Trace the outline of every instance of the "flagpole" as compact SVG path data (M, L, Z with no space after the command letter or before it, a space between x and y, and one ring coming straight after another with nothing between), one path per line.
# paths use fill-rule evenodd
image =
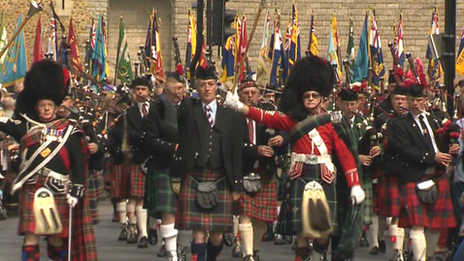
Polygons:
M34 14L42 10L41 1L37 2L35 1L31 1L30 4L30 8L27 15L23 21L18 29L10 38L7 44L2 50L0 53L0 57L4 57L3 56L5 53L13 43L15 39L19 34L22 30L26 24Z

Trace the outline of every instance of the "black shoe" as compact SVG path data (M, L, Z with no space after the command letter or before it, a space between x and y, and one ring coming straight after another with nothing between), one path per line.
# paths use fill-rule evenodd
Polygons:
M137 243L138 239L137 238L137 231L136 224L129 224L128 227L128 235L126 243L131 244Z
M253 255L248 255L242 258L244 259L241 260L246 261L255 261L253 257Z
M260 261L259 252L260 251L254 251L253 256L254 261Z
M379 247L376 246L372 248L370 252L370 255L379 255Z
M242 258L241 246L238 238L235 238L234 244L232 250L232 257L241 258Z
M148 243L151 245L156 245L158 241L157 233L155 229L149 229L148 236Z
M274 245L285 245L286 243L287 242L283 239L282 235L276 234L275 238L274 239Z
M366 234L363 230L362 235L362 236L360 240L360 247L366 248L369 247L369 243L366 237Z
M140 248L147 248L148 246L148 238L145 236L143 237L139 240L138 245L137 247Z
M379 240L379 249L380 253L385 254L386 252L386 245L385 240L381 240L380 242Z
M223 235L223 239L224 245L228 246L226 247L231 247L233 245L233 241L234 241L231 233L224 233Z
M169 254L168 253L166 249L164 243L158 252L157 255L159 257L165 257Z
M118 238L118 241L126 241L128 236L127 227L127 225L125 224L121 224L121 230L120 234Z

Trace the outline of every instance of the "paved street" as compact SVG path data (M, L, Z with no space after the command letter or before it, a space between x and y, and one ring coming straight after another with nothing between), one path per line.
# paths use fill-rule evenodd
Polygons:
M104 261L130 261L135 260L139 261L168 260L165 258L160 258L156 256L160 244L146 249L137 249L136 245L129 245L124 242L118 242L117 239L119 232L119 224L111 222L111 213L112 209L108 200L100 203L100 211L101 223L95 226L96 237L98 246L99 260ZM22 243L22 237L17 236L16 233L18 223L18 219L14 217L7 220L0 221L0 261L18 261L20 257L20 250ZM266 261L293 261L293 254L290 245L282 246L276 246L269 242L264 242L261 251L261 260ZM357 251L357 256L356 260L363 261L383 261L388 260L389 255L369 256L368 249L364 248ZM231 248L225 247L221 257L217 260L222 261L240 261L240 259L231 257ZM46 260L46 253L45 244L42 244L41 252L42 260Z

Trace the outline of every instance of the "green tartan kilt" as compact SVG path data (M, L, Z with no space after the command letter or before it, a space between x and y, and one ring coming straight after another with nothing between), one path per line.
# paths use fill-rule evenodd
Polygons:
M163 169L157 169L149 170L148 176L146 174L145 187L144 208L146 208L150 217L161 218L161 213L175 214L177 209L177 197L173 191L171 185L170 168L165 168Z
M364 224L366 225L370 225L372 224L373 212L373 193L372 182L370 177L364 177L362 181L362 188L364 189L365 195L363 214L364 214Z
M284 235L294 235L302 231L303 227L302 224L301 211L303 191L306 184L311 181L316 181L321 184L324 190L329 208L330 210L333 223L335 229L337 225L336 219L337 215L336 188L336 179L330 184L328 184L321 179L321 171L320 164L315 165L305 164L304 165L301 176L293 180L289 181L289 187L287 187L287 194L286 198L282 203L277 225L276 233Z

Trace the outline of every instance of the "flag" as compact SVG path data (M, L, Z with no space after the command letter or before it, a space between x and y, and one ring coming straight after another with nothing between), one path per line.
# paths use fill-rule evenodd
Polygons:
M367 11L362 29L358 50L354 67L354 71L353 82L359 82L368 77L369 64L368 41L368 27L369 11Z
M54 2L50 1L50 27L51 27L50 31L49 42L51 41L51 47L49 43L49 53L48 53L54 61L57 61L58 57L58 46L57 25L57 21L60 26L61 32L63 35L64 33L64 27L56 13L54 9L53 3Z
M103 46L105 57L106 57L105 62L105 77L109 76L110 70L109 66L109 62L107 58L108 56L107 38L106 31L106 24L102 15L102 32Z
M309 39L308 48L306 52L307 55L311 55L318 56L318 44L316 30L314 19L314 15L311 15L311 22L310 35Z
M460 77L464 77L464 51L463 53L464 47L464 27L463 25L463 30L461 34L460 46L459 47L458 56L456 60L456 72L457 72L462 76Z
M234 35L228 37L226 41L225 45L223 48L223 57L221 63L222 72L221 75L220 80L222 83L226 83L228 81L233 81L234 79L235 65L235 59L237 51L236 38L237 40L238 33L234 34ZM238 28L240 23L239 20L238 16L236 16L234 22L234 26L237 31L238 32Z
M433 38L432 40L433 35L440 35L439 16L437 6L435 6L432 12L431 26L429 36L429 40L426 53L426 57L429 61L428 68L428 75L430 81L438 81L443 73L441 62L436 58L437 54L436 49L433 44Z
M150 73L156 78L156 82L159 84L164 82L165 80L164 70L163 65L163 58L161 52L160 28L159 22L157 18L157 13L155 12L154 14L152 31L153 35L152 34L153 39L151 47L150 66Z
M25 77L27 69L26 57L24 36L24 32L22 30L16 38L8 50L5 59L5 61L2 72L0 75L0 79L3 86L5 88L15 84L16 82L21 80ZM15 29L15 34L19 29L22 22L22 15L20 14L18 18L17 25Z
M347 50L346 55L346 59L349 63L348 67L348 71L345 70L345 74L348 74L348 78L351 82L353 78L353 70L355 62L356 56L355 58L354 43L354 33L353 20L350 16L349 25L349 36ZM344 68L347 69L347 67Z
M281 33L280 28L280 15L276 9L275 15L274 26L274 32L271 38L271 51L270 49L272 60L272 64L270 76L270 87L278 87L279 81L279 71L280 65L283 61L282 57L284 56L283 50L283 45Z
M155 41L155 34L153 31L153 26L155 14L155 10L153 8L149 21L147 34L144 48L145 54L143 57L145 57L144 63L145 67L146 68L150 68L151 61L150 56L151 58L151 52L152 46ZM143 67L142 63L140 66Z
M265 80L268 79L269 71L269 58L268 54L269 48L268 44L269 38L270 23L271 15L270 11L267 11L266 19L264 23L263 34L261 46L260 53L257 64L257 85L260 86L266 86Z
M385 74L385 70L383 62L383 55L381 45L379 30L377 24L375 10L373 10L371 20L371 26L369 38L370 60L370 66L373 70L373 74L372 83L374 88L379 90L380 82L380 78Z
M186 66L185 66L187 74L187 78L190 79L190 72L189 70L191 61L195 54L196 48L196 20L192 13L190 9L188 11L189 18L188 25L188 35L186 53Z
M398 26L395 33L395 36L393 44L394 52L396 59L399 63L397 65L394 59L394 67L398 66L403 69L404 60L405 62L405 57L403 41L403 14L401 11Z
M240 62L242 65L246 65L246 62L245 62L248 57L244 57L245 52L248 40L247 30L246 23L246 18L247 17L243 16L241 21L240 32L239 49L238 49L236 65L238 70L240 66ZM245 77L245 66L242 66L241 71L237 73L239 73L239 82L241 82Z
M72 62L72 72L76 75L82 72L83 72L82 65L80 59L80 57L78 51L78 45L76 37L74 31L73 23L71 18L69 23L68 38L68 45L69 45Z
M93 50L91 59L92 59L91 75L93 79L97 80L99 82L106 78L105 65L106 67L106 59L104 47L104 43L102 27L102 14L99 15L98 24L96 28L95 44Z
M4 13L2 9L2 12L0 20L0 50L3 50L7 44L7 33L4 18ZM0 56L0 67L1 69L3 65L6 57L6 51L1 58Z
M332 26L333 40L335 49L337 56L337 69L340 76L341 77L342 68L341 63L341 50L338 32L338 26L336 17L334 12L334 14L332 19L331 28Z
M43 49L42 34L41 17L39 16L37 23L35 40L34 44L33 59L33 63L37 62L43 59L44 55L43 54Z
M128 45L126 37L125 30L123 22L123 18L121 15L119 26L119 35L117 51L117 72L116 74L117 78L123 82L130 82L133 78L131 63L128 49Z
M285 82L289 74L289 60L288 58L290 54L291 38L292 38L291 33L292 27L291 22L292 24L291 20L290 20L287 26L285 38L285 40L283 44L283 51L281 60L280 67L282 70L281 80L283 84Z
M335 42L333 30L332 25L329 30L328 52L326 59L335 70L336 72L337 82L340 82L341 76L341 72L339 68L338 61L338 57L335 45Z
M293 2L292 7L292 12L291 31L291 35L288 59L288 63L289 65L288 70L290 71L296 61L301 58L300 36L300 30L299 23L298 14L295 2Z

